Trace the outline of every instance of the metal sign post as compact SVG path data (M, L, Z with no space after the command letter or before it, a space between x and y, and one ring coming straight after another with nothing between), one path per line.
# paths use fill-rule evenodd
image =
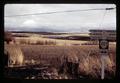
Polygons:
M101 68L101 79L104 79L105 73L105 59L108 54L108 52L109 42L105 39L100 39L99 41L99 45L101 58L101 65L102 63Z
M91 33L90 34L91 39L94 40L99 41L99 51L101 58L101 79L104 79L105 75L105 65L106 67L105 62L106 57L107 59L109 45L109 40L114 40L115 42L116 38L116 31L112 30L90 30Z
M104 74L105 76L104 72L105 68L104 69L105 65L104 67L105 62L104 64L104 58L102 54L101 59L102 64L101 67L101 79L104 79Z

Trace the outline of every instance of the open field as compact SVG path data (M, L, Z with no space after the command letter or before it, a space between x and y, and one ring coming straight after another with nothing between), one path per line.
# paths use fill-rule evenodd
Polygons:
M31 33L21 33L18 35L14 34L14 36L15 42L14 42L11 44L5 44L5 48L9 48L7 49L12 52L13 51L12 48L16 49L19 47L23 53L24 57L23 65L27 65L44 64L48 64L52 66L53 68L58 69L55 71L59 72L64 68L63 65L66 61L65 57L69 57L73 63L78 59L79 61L79 66L78 73L80 78L91 78L96 79L96 78L100 79L101 73L101 59L99 53L99 49L98 42L93 43L93 41L83 40L77 40L59 39L55 39L47 37L49 36L57 36L55 37L62 36L64 37L69 36L79 36L79 35L87 37L89 35L87 34L66 34L54 35L56 34L48 35L47 33L47 35ZM106 59L106 65L105 74L105 78L113 78L115 77L116 65L116 42L110 42L109 45L109 53ZM68 74L64 73L63 76L65 76ZM66 77L69 79L69 76ZM57 74L60 75L62 74Z
M28 33L24 33L24 36L26 34L28 37L15 37L16 43L21 44L21 43L24 44L22 43L29 44L36 44L37 43L38 44L40 42L53 42L55 46L56 45L76 45L91 44L98 44L98 42L88 41L88 38L90 40L88 37L90 36L87 34L74 34L70 33L72 34L68 34L54 35L46 35L32 34L29 33L29 36L28 35ZM114 44L116 42L110 42L110 44ZM78 38L79 39L74 39L74 38ZM73 39L70 39L71 38Z
M83 41L69 40L64 40L60 39L62 40L56 39L47 38L37 37L31 37L25 38L21 37L21 38L16 37L16 42L20 42L25 41L27 43L28 42L32 43L36 43L38 41L43 41L41 42L50 41L54 42L58 45L69 45L76 44L80 45L82 43L86 43L88 41Z
M46 45L20 45L21 48L23 52L25 59L24 63L29 62L27 61L31 61L35 62L32 64L38 63L45 64L49 64L56 68L59 72L60 67L61 67L65 60L64 61L64 56L69 56L73 58L74 60L75 58L76 55L78 57L80 61L79 62L79 74L87 77L94 78L100 78L100 69L101 63L99 54L99 50L97 45L91 45L93 46L88 45L87 47L87 45L83 46L58 46L50 45L52 46ZM111 78L115 76L116 59L116 57L115 46L111 45L110 46L108 59L107 57L106 61L107 65L106 66L106 76L104 77L108 78ZM6 46L10 47L13 45L7 45ZM92 49L89 49L90 48Z

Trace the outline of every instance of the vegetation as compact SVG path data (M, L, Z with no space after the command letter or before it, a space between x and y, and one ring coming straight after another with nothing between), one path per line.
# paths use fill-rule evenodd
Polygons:
M13 37L11 32L5 32L4 35L4 41L8 44L12 41L14 41L14 37Z
M21 47L25 56L25 59L28 60L32 60L32 59L36 61L37 62L44 64L51 64L51 65L59 70L62 65L65 61L64 56L72 56L76 55L79 59L80 60L79 65L79 74L85 76L85 77L96 78L100 78L101 72L100 74L101 70L101 63L100 59L101 61L99 54L98 46L80 46L82 47L76 46L51 46L47 45L43 46L39 45L22 45ZM115 65L116 60L115 59L116 53L114 49L116 48L113 46L111 46L109 50L110 51L109 55L106 60L106 65L107 63L106 70L106 76L104 77L109 78L111 78L115 76L115 71L116 63ZM90 48L92 49L89 49ZM74 57L73 58L74 60Z
M75 77L71 77L68 72L64 71L65 72L61 73L60 70L66 68L62 66L67 63L65 57L69 57L71 58L71 62L74 62L76 58L79 60L79 64L78 75L79 78L87 78L100 79L101 73L101 59L99 53L99 48L98 44L94 45L90 44L92 45L85 44L84 45L84 41L66 40L59 40L55 39L43 38L38 36L32 37L31 38L30 36L25 38L21 37L17 37L14 39L18 42L20 42L20 44L11 45L5 44L5 47L9 49L13 48L14 46L14 49L20 47L24 56L24 60L23 64L27 65L42 64L47 64L51 65L54 70L54 67L56 71L54 72L57 72L57 79L63 78L64 79L70 79ZM106 65L105 72L105 78L113 78L115 77L116 59L116 48L115 44L110 44L109 47L109 54L106 59L105 61ZM8 35L11 37L7 37L8 39L11 38L12 40L12 36ZM58 45L58 43L62 43L62 45ZM72 45L67 45L67 44L71 44ZM89 43L89 41L86 42ZM83 44L81 44L82 42ZM53 79L55 79L54 77ZM12 50L11 51L12 53Z

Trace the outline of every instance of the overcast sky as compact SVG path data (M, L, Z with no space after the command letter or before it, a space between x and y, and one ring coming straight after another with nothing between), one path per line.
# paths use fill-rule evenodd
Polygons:
M49 30L57 30L69 32L86 32L90 29L116 29L116 9L112 10L95 10L86 11L68 12L59 13L47 14L33 15L23 16L19 16L15 17L14 15L32 14L36 13L40 13L53 12L60 11L77 10L92 9L101 8L112 7L116 7L116 5L112 4L6 4L5 7L5 12L4 10L5 18L5 30L9 29L14 30L25 30L36 29L36 31L39 27L39 30L45 28ZM7 16L14 16L12 17L5 17ZM104 12L106 11L106 13ZM105 14L105 16L103 15ZM104 19L103 17L104 16Z

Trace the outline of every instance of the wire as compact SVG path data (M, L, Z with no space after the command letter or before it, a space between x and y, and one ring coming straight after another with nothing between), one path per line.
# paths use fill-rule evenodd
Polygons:
M107 10L105 10L103 16L100 24L99 27L102 27L102 25L104 21L104 20Z
M6 17L12 17L25 16L36 15L49 14L60 13L71 12L75 12L84 11L97 10L111 10L116 8L97 8L95 9L90 9L78 10L73 10L61 11L49 12L44 13L40 13L28 14L17 15L5 16Z
M106 15L108 10L112 10L116 8L117 7L113 8L107 7L109 8L106 8L103 14L103 16L99 25L100 29L102 27L102 23L103 24L105 19L104 19Z

